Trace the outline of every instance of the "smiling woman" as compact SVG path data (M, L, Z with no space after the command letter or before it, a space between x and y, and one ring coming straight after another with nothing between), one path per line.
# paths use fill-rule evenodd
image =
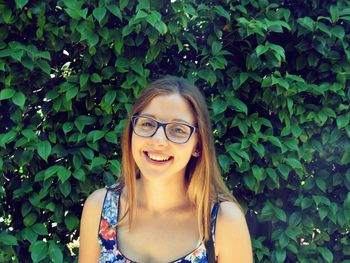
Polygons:
M244 216L237 202L223 182L216 158L209 115L204 98L197 88L182 79L174 77L166 77L150 84L136 101L123 134L122 143L122 173L118 181L114 186L96 191L90 195L85 204L81 221L79 262L216 262L221 263L244 262L252 262L252 254L250 238Z

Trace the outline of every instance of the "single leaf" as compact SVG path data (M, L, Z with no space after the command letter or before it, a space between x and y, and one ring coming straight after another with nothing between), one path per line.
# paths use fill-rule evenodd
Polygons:
M261 45L257 46L256 51L257 56L260 56L268 51L270 49L266 46Z
M13 103L21 107L23 107L25 103L26 97L25 99L25 95L21 92L16 92L12 98Z
M285 212L281 208L275 207L274 206L274 210L278 219L284 222L288 221L287 220L287 217Z
M8 88L4 88L6 89L1 90L0 95L0 100L3 100L11 98L16 94L16 91L14 89Z
M118 6L111 4L107 5L106 7L113 15L117 17L121 20L122 20L122 15L121 11Z
M66 100L68 101L75 97L78 93L78 91L79 91L77 87L74 86L70 88L66 93Z
M90 76L91 75L87 74L83 73L85 74L81 74L79 78L79 81L80 87L84 87L87 83L88 80Z
M51 72L51 67L49 63L47 61L43 60L39 60L36 62L40 69L43 70L48 76Z
M75 170L73 173L73 177L79 180L80 181L84 182L86 178L85 173L83 169L77 169L79 170Z
M346 150L343 154L343 155L340 161L340 164L344 165L348 165L350 162L350 151L348 150Z
M2 244L11 246L14 245L18 245L16 237L13 236L5 233L4 232L0 234L0 243L2 243Z
M59 182L59 186L58 184L60 192L62 193L64 197L67 197L71 192L71 188L72 188L70 183L68 180L66 181L62 184L60 180Z
M337 117L336 122L339 130L340 129L345 127L349 124L350 120L350 117L346 115L341 115Z
M85 147L81 148L80 147L80 151L85 158L89 160L92 160L94 156L94 152L90 149Z
M27 4L29 0L15 0L16 4L19 9L21 9Z
M58 172L57 170L57 174L59 178L62 183L63 184L68 180L71 175L71 171L66 168L62 166L61 165Z
M49 246L48 253L53 263L59 263L63 262L63 254L61 248L54 242L56 241L50 240L49 242Z
M220 42L216 41L214 41L211 48L212 52L213 55L217 55L217 54L222 48L222 44Z
M256 183L256 181L253 175L249 174L247 175L246 175L243 177L243 181L245 185L247 185L248 188L253 191Z
M216 98L213 102L212 106L213 108L214 115L217 115L224 112L227 108L227 105L226 101L223 100L219 98Z
M298 168L301 169L302 169L302 166L299 160L292 158L287 158L286 157L285 162L294 169Z
M93 83L98 83L102 82L102 80L99 74L95 73L93 73L90 78Z
M265 170L262 168L255 165L252 167L252 171L254 176L257 180L257 181L261 181L265 179L266 177Z
M65 225L66 225L68 230L71 231L76 228L79 224L79 219L75 216L71 214L68 214L64 219Z
M51 145L49 141L42 141L38 143L37 148L37 149L39 156L47 162L48 156L50 155L51 151Z
M318 251L320 252L322 256L326 261L326 262L330 262L329 263L333 262L333 253L326 247L318 247Z
M334 27L331 31L333 35L342 40L343 39L345 35L345 31L343 27L341 26L338 26Z
M336 23L338 21L340 13L338 7L334 5L330 6L330 12L333 24L334 23Z
M101 22L105 16L106 14L106 8L104 7L97 7L99 8L95 8L93 11L93 16L97 19L100 24Z
M167 28L166 24L162 21L160 20L156 22L154 26L158 32L162 35L165 35L166 34L168 29Z
M214 8L214 12L225 18L230 22L231 21L230 16L230 14L220 5L215 5Z
M105 158L101 157L96 157L92 159L91 166L90 165L91 169L97 167L103 166L106 162Z
M46 258L47 254L48 254L48 250L47 243L43 241L39 240L41 241L36 241L35 243L30 246L29 250L31 253L31 257L34 262L38 262Z
M248 109L245 103L243 102L239 99L234 97L230 97L228 100L228 105L232 107L232 108L238 112L242 112L246 114L248 114Z
M39 223L41 224L36 224L31 227L33 231L39 235L48 235L48 233L47 228L43 225L45 224Z

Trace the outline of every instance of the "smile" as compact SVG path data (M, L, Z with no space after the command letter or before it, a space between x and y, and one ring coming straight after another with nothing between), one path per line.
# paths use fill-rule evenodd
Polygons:
M162 162L166 162L172 159L174 158L171 156L167 156L159 154L152 153L146 152L144 152L148 159L153 160L151 161Z

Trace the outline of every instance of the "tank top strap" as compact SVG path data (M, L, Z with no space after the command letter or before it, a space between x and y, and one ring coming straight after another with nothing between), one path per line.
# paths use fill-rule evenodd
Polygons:
M103 203L100 220L98 232L98 239L100 244L104 250L112 250L115 248L117 239L116 226L118 219L118 208L120 193L120 189L117 185L113 185L105 189L107 189Z
M219 202L218 202L214 204L212 209L211 216L211 224L210 226L212 238L214 244L215 246L215 235L216 223L219 207L220 206Z

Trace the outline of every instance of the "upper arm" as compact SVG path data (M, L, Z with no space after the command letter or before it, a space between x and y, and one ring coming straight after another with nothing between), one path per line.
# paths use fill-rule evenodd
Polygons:
M92 193L87 199L84 205L80 225L79 258L79 262L90 263L88 262L94 263L98 262L99 255L100 251L100 246L98 240L98 232L102 207L106 192L106 189L99 189Z
M216 225L215 241L216 240L215 244L216 254L218 255L217 262L220 263L238 263L242 262L249 263L253 262L252 247L249 233L246 221L243 213L237 203L230 202L221 202Z

